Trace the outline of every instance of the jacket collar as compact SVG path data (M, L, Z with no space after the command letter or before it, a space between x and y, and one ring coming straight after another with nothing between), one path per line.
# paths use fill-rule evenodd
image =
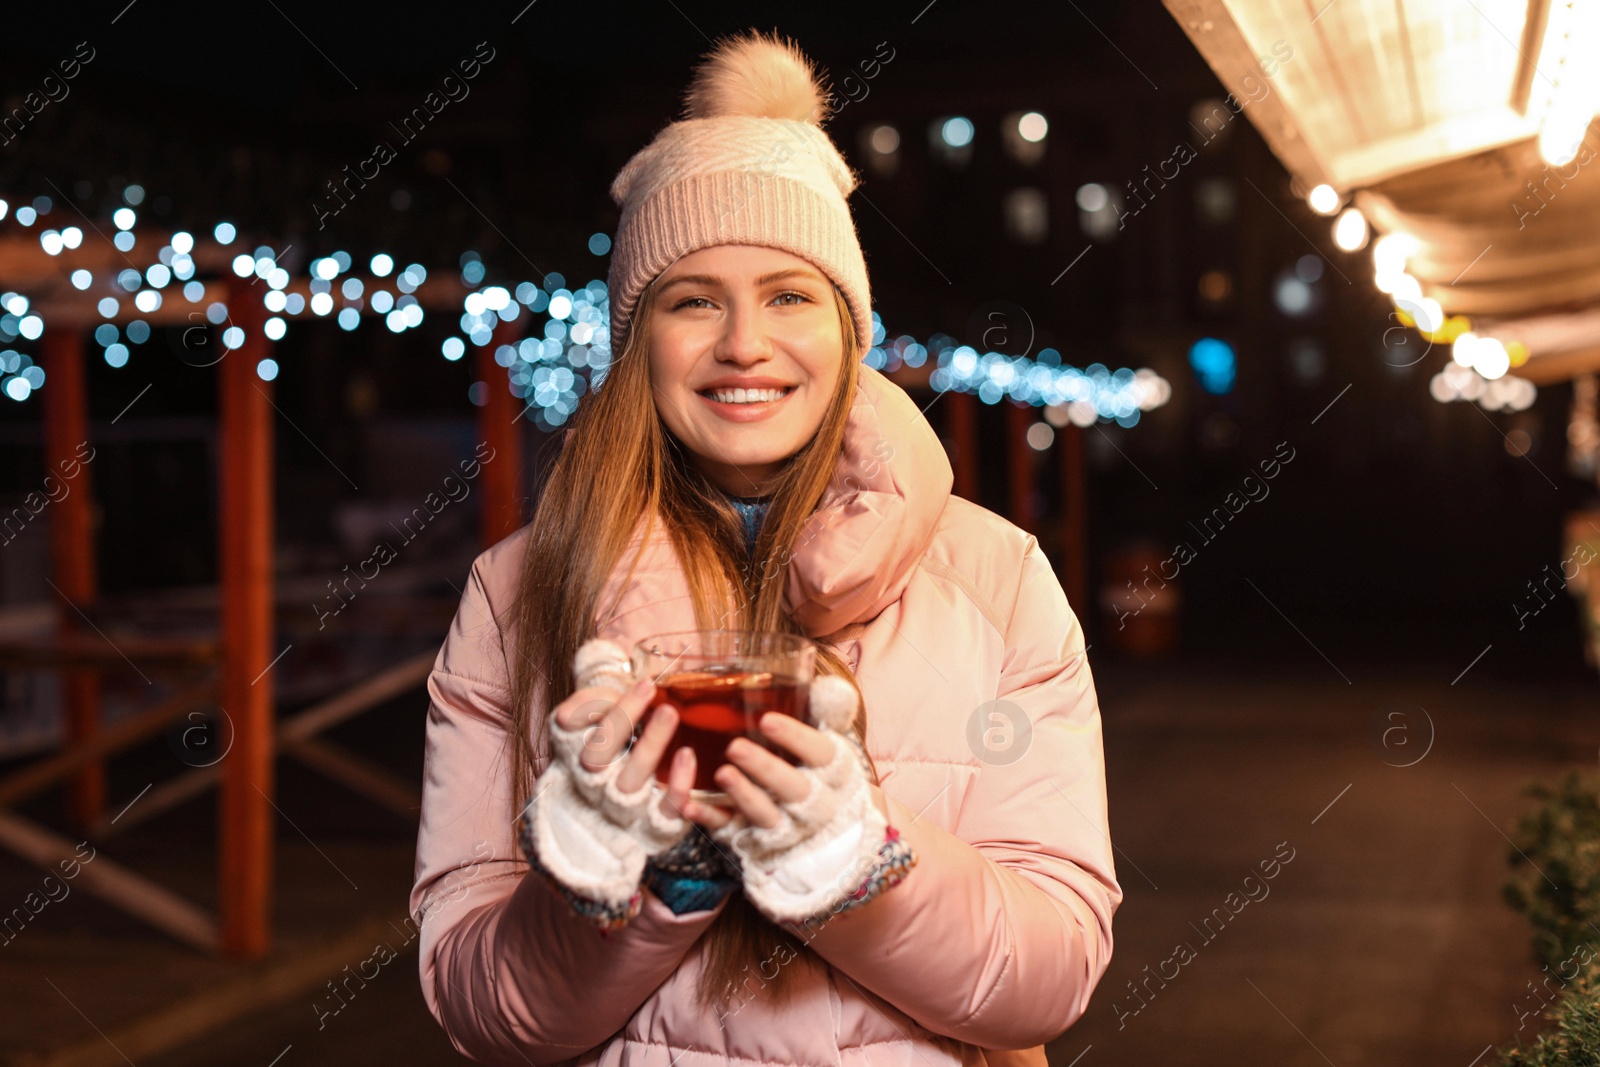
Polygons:
M953 486L953 470L941 442L908 393L877 371L862 364L841 455L822 501L798 536L787 576L784 601L793 618L812 636L827 636L850 624L869 620L900 598L932 538Z

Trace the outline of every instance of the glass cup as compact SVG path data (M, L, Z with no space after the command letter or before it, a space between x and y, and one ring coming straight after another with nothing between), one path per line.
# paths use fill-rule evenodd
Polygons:
M815 673L816 645L807 638L779 632L740 630L692 630L655 635L638 642L631 656L635 676L653 678L656 689L635 733L636 739L652 711L662 703L672 704L680 716L676 732L657 768L655 777L663 786L667 783L673 754L685 744L696 753L696 773L690 797L706 803L730 805L732 800L718 788L712 774L726 762L725 747L735 737L744 736L797 766L799 758L768 741L758 728L760 715L771 710L808 722L809 685Z

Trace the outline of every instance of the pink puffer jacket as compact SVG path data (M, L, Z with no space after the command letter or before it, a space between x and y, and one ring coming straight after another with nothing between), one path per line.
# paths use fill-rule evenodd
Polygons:
M868 749L879 770L892 824L911 842L919 861L902 883L821 927L791 966L804 968L792 998L778 1007L760 989L778 962L752 966L742 992L720 1016L695 1002L704 934L720 908L677 916L647 891L640 914L608 939L581 920L528 867L513 836L508 796L508 657L517 653L508 622L527 528L478 556L460 607L431 675L424 796L411 910L420 927L420 973L425 1000L459 1050L484 1063L616 1067L720 1067L737 1062L817 1067L1044 1066L1042 1047L1080 1018L1112 955L1112 917L1121 901L1108 831L1100 714L1080 626L1034 536L950 492L953 476L943 447L906 392L864 366L844 450L829 492L802 535L789 571L788 605L810 634L828 637L852 665L865 698ZM686 586L664 535L641 536L639 564L625 588L618 568L597 632L621 642L695 625Z

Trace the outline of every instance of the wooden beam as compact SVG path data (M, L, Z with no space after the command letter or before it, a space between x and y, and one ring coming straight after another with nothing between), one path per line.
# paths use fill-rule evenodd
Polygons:
M123 718L85 742L30 764L0 780L0 808L12 806L67 777L78 769L157 733L188 710L213 701L216 694L214 682L208 681L187 686L154 708Z
M477 379L487 387L486 398L478 413L479 439L492 448L492 459L485 463L480 484L482 492L482 542L485 548L491 546L520 528L524 521L522 513L522 447L525 403L509 392L506 369L495 361L495 352L503 345L515 345L522 337L527 325L520 316L516 321L502 322L495 328L491 343L476 350L474 371Z
M258 377L256 366L273 350L262 329L265 317L260 289L241 279L233 284L229 307L234 323L246 334L242 346L219 363L222 634L224 650L219 703L232 724L232 743L223 764L219 827L219 894L222 948L232 957L257 958L269 949L273 858L273 676L269 668L280 650L273 648L274 423L273 384Z
M103 818L90 829L95 840L107 840L116 833L127 830L186 802L214 787L221 778L221 767L216 765L193 768L152 788L139 799L138 805L129 807L113 819Z
M1481 111L1431 123L1425 127L1344 149L1333 162L1333 184L1344 189L1372 186L1396 176L1489 150L1537 135L1538 124L1507 107L1487 111Z
M277 731L278 745L286 754L301 757L302 751L298 744L425 681L432 668L437 653L427 652L414 657L361 682L349 689L300 712L281 723ZM104 838L150 819L187 801L211 788L221 778L221 767L214 765L194 768L153 788L136 807L120 817L115 825L104 819L94 827L98 838ZM392 788L393 776L378 789L383 795L370 795L371 799L389 806L388 801L399 794ZM418 805L408 801L407 816L416 817ZM358 791L362 791L351 777L340 780ZM321 771L313 756L308 764Z
M425 682L437 657L436 652L425 652L417 655L364 680L351 688L300 712L285 722L279 732L279 737L285 741L306 739Z
M216 662L219 652L219 643L208 639L189 639L134 637L120 636L114 644L100 634L75 630L48 637L24 637L0 640L0 666L22 668L89 667L134 670L134 666L149 667L198 666Z
M1165 7L1187 34L1223 85L1239 101L1256 101L1241 108L1285 167L1309 186L1334 180L1329 161L1320 158L1299 127L1297 118L1284 102L1284 92L1276 91L1263 95L1251 91L1246 79L1258 86L1268 80L1253 49L1236 22L1226 0L1162 0ZM1302 40L1297 50L1304 54L1309 46ZM1301 57L1290 62L1309 62Z
M952 390L939 401L945 406L945 416L954 476L953 494L976 503L978 497L977 472L979 459L977 433L977 398L970 394Z
M1539 386L1559 384L1584 374L1600 371L1600 345L1585 348L1537 356L1511 371L1512 375L1526 379Z
M1004 414L1007 460L1008 492L1010 518L1017 526L1031 533L1037 532L1037 523L1033 505L1035 451L1027 442L1028 427L1035 421L1035 409L1030 405L1021 405L1005 399L1002 404Z
M421 789L384 768L331 743L310 738L284 742L283 751L357 793L409 819L420 819Z
M0 812L0 846L42 868L62 875L71 868L60 866L65 862L79 864L72 884L183 942L209 952L217 947L217 928L210 915L187 900L92 850L87 861L76 844L12 813Z
M48 494L54 503L50 525L54 586L65 603L60 605L57 632L65 638L85 630L85 617L94 612L98 589L93 522L92 467L93 450L88 441L87 412L88 405L83 332L69 327L49 330L40 343L52 386L44 392L45 486L59 486L64 495ZM80 667L62 671L66 746L73 747L94 740L101 722L101 685L98 671ZM79 766L68 790L68 820L78 828L88 827L100 817L106 800L105 764L97 760Z
M1518 52L1521 59L1511 91L1508 103L1518 114L1526 114L1531 100L1531 92L1543 41L1547 29L1550 12L1550 0L1528 0L1521 43Z
M1065 512L1065 576L1064 589L1070 605L1083 623L1087 626L1092 616L1087 577L1087 496L1082 427L1070 423L1058 429Z

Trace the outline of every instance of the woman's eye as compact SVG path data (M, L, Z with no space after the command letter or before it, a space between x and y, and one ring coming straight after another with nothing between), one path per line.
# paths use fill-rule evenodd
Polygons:
M693 306L698 307L702 306L709 307L710 303L706 298L700 297L690 297L674 305L673 310L679 310Z
M809 302L810 298L801 293L791 291L780 294L774 298L777 301L788 301L790 297L797 303Z

